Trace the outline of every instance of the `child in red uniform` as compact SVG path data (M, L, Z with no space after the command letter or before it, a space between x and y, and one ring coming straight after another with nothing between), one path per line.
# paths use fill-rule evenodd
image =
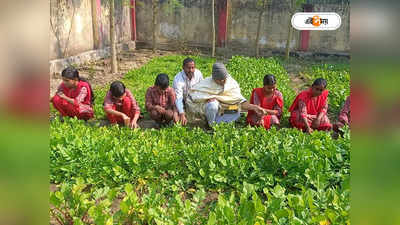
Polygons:
M138 120L140 114L140 110L135 99L132 94L129 90L125 88L125 86L122 82L118 81L114 81L110 86L110 90L108 91L106 96L104 100L103 108L107 116L109 121L113 124L117 123L122 124L131 128L138 128L137 120Z
M302 130L310 134L313 130L329 130L333 127L327 115L328 105L328 90L326 90L327 82L324 78L318 78L313 82L312 87L307 90L303 91L298 95L289 109L291 116L289 120L292 126Z
M252 110L248 110L247 121L251 126L262 126L266 129L270 129L271 125L279 126L282 113L283 104L283 100L282 93L276 89L276 81L275 76L271 74L268 74L264 76L263 84L265 85L261 88L257 88L253 89L250 101L251 104L257 105L263 108L265 113L261 116L257 114Z
M348 96L339 114L338 119L338 121L335 125L334 123L333 129L338 132L340 128L344 127L346 125L350 125L351 116L350 109L350 96Z
M93 106L94 97L92 89L88 82L80 78L78 70L73 67L68 67L62 71L62 78L63 82L59 86L56 94L52 97L51 101L53 104L54 108L58 110L62 116L76 117L79 119L87 120L93 117Z

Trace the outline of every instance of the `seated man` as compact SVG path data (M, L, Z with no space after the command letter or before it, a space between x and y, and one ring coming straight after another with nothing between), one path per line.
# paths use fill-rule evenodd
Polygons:
M169 87L169 78L167 74L159 74L156 79L155 86L148 88L146 95L145 103L146 109L150 115L151 119L155 120L159 125L169 124L172 120L175 124L178 120L178 115L175 104L176 98L175 92L173 88Z
M205 79L197 84L189 91L188 102L188 109L191 113L199 115L206 118L208 125L211 126L215 123L236 121L240 116L240 110L252 110L261 116L261 115L265 114L264 110L259 106L248 103L246 99L241 94L239 85L228 73L223 63L214 63L212 70L212 76Z
M175 91L176 95L176 105L179 115L179 120L182 125L186 125L187 121L186 115L184 109L184 105L186 101L188 95L188 91L196 84L202 80L203 80L203 75L199 70L195 68L195 64L194 60L190 58L186 58L183 62L183 67L182 65L183 70L178 73L175 77L173 83L173 87Z

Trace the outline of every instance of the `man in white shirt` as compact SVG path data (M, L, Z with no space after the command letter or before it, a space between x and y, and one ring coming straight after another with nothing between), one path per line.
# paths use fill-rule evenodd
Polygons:
M175 91L176 95L176 105L179 115L179 120L182 125L186 125L187 119L185 114L184 107L185 102L188 95L188 91L196 84L203 80L203 75L199 70L195 68L195 61L191 58L186 58L183 62L183 67L182 65L183 70L176 75L173 82L173 87Z

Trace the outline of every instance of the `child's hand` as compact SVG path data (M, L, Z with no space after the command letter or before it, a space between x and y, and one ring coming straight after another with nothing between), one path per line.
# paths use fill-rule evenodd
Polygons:
M138 124L132 120L130 127L132 129L134 129L139 128Z
M257 115L261 117L262 116L267 114L267 112L263 108L259 106L255 106L255 109L254 110Z
M64 93L62 92L57 92L57 95L62 98L65 98L66 97Z
M312 124L312 128L317 129L320 125L321 120L320 120L317 118L313 120Z
M312 128L308 127L306 130L307 133L311 134L313 130Z
M274 115L278 115L278 110L271 110L273 111L269 114Z
M187 123L187 119L185 115L185 113L183 113L179 115L179 120L184 127Z
M162 107L158 105L156 105L155 108L156 109L158 113L164 113L165 111L166 110Z
M128 119L130 118L126 115L127 114L121 113L121 114L122 118L124 121Z
M124 121L125 126L130 126L130 119L127 115L123 114L122 117Z

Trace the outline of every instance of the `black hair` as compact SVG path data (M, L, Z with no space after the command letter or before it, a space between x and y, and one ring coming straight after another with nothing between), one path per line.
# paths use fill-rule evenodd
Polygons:
M313 82L312 86L317 86L322 85L325 89L327 86L327 81L323 78L318 78Z
M162 73L158 75L155 81L155 85L161 87L159 88L166 89L169 85L169 78L167 74Z
M266 85L272 85L276 84L276 80L274 75L270 74L268 74L264 76L263 83L264 87Z
M79 72L75 67L71 66L69 66L62 71L61 76L64 78L71 79L69 80L77 79L78 81L82 81L87 83L89 87L91 95L91 99L90 100L92 104L94 104L95 96L92 88L90 84L86 79L82 78L79 76Z
M192 58L188 57L189 58L185 58L183 61L183 68L187 63L194 62L194 60Z
M61 72L62 77L69 79L76 79L80 80L79 73L79 71L75 68L71 66L70 66L66 68L62 71L62 74Z
M112 95L112 96L117 97L117 98L122 96L125 92L125 85L120 81L115 81L111 83L110 87L110 91Z

